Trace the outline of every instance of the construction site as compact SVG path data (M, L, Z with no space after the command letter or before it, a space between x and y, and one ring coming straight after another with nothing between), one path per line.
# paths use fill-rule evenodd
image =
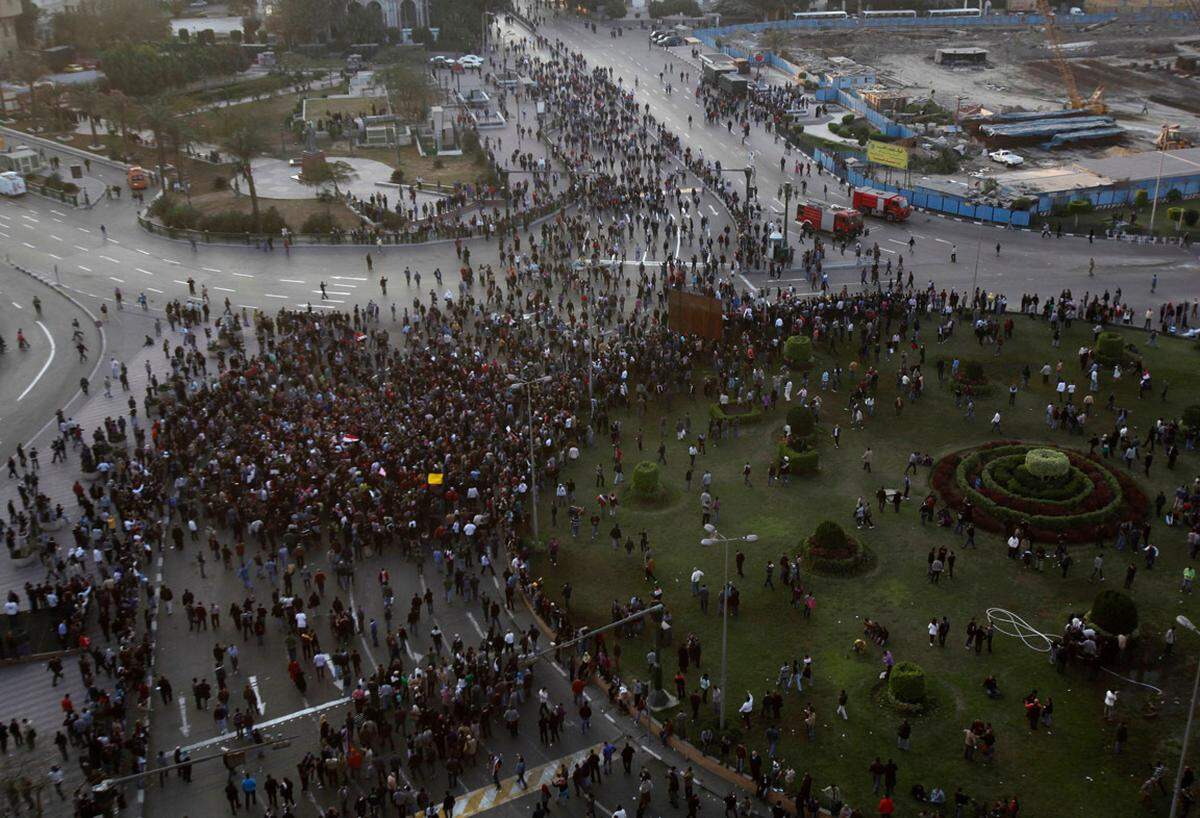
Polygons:
M1200 16L1150 22L1113 15L1095 22L1096 14L1052 13L1044 0L1033 0L1030 19L1011 17L1015 25L970 25L948 19L945 25L905 25L919 21L870 19L871 27L810 27L761 30L728 39L728 44L750 52L769 49L801 70L797 80L844 88L916 135L901 138L923 183L962 196L985 196L997 202L1032 196L1053 207L1073 191L1140 181L1132 177L1111 176L1125 160L1165 150L1179 154L1171 164L1182 175L1197 176L1196 186L1178 186L1185 197L1200 194L1200 151L1185 150L1200 142ZM847 114L833 106L829 124L814 122L804 130L814 137L853 147L864 135L837 125ZM1144 162L1129 164L1144 171ZM1097 161L1102 170L1088 170Z

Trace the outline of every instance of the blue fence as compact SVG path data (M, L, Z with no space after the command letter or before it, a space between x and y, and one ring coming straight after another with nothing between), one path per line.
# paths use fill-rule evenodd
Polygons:
M886 183L872 178L838 163L833 156L817 148L813 153L814 160L831 173L856 187L868 187L899 193L907 198L912 206L968 219L1018 227L1029 227L1032 214L1028 211L1014 210L983 204L973 204L959 197L920 187L907 188Z
M1097 209L1133 205L1139 190L1145 190L1148 197L1153 200L1156 186L1154 180L1143 180L1122 185L1061 191L1040 195L1038 202L1038 212L1051 212L1057 207L1064 206L1073 199L1089 199ZM1158 185L1158 197L1160 201L1165 199L1171 190L1178 190L1184 199L1192 199L1200 197L1200 174L1164 178Z
M838 88L826 87L817 90L815 96L818 102L833 102L854 111L864 118L874 127L888 137L899 138L909 138L917 135L915 131L890 119L872 108L860 97L853 93Z

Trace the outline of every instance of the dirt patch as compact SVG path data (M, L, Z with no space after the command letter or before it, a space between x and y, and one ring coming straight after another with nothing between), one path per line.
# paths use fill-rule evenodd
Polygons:
M325 119L336 114L348 117L385 114L388 109L386 98L382 97L365 97L361 98L310 98L304 103L303 115L309 120Z
M382 148L356 149L355 155L380 161L393 167L400 167L404 172L405 183L416 182L419 178L426 185L442 185L451 186L457 183L474 183L486 174L487 169L485 165L467 156L442 156L438 158L442 167L435 167L435 158L421 156L414 146L399 149L399 160L396 151Z
M278 210L285 222L295 231L299 231L307 218L312 215L329 212L338 226L347 229L352 229L360 225L360 220L348 207L340 203L325 203L312 199L277 199L259 198L260 211L264 212L273 207ZM245 195L236 196L230 191L215 191L192 197L191 205L205 215L233 210L238 212L247 213L251 212L251 203L249 197Z

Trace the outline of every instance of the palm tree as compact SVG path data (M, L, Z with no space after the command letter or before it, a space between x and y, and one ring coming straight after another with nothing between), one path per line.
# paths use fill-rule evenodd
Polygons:
M175 108L164 97L155 97L139 108L139 125L153 132L158 156L158 169L163 187L165 188L166 148L178 117Z
M138 119L139 113L137 104L122 92L114 90L106 94L103 109L110 124L116 126L123 142L127 142L129 130L134 127Z
M87 117L91 132L91 142L89 147L95 148L100 146L96 126L96 119L103 113L105 102L105 96L94 83L72 87L69 93L70 104L78 111Z
M255 182L251 165L252 160L267 150L268 146L265 138L255 122L244 116L234 115L226 113L214 122L213 131L217 139L219 147L237 160L237 170L245 178L249 195L251 199L252 217L257 227L260 216Z

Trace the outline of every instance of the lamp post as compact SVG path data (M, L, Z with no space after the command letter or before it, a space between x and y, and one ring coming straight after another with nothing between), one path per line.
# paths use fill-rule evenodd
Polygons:
M589 365L587 382L589 401L589 417L594 417L593 381L595 372L595 355L594 357L595 344L599 342L608 336L619 333L618 328L612 328L600 331L594 340L590 336L587 340L587 346L589 355L588 364Z
M544 383L553 379L550 375L543 376L524 381L519 380L516 375L510 373L507 377L511 384L510 388L515 389L525 388L527 400L529 430L530 488L533 532L535 541L539 537L536 472L536 456L534 432L534 418L532 408L532 387L537 384Z
M1196 707L1197 699L1200 694L1200 662L1198 662L1183 740L1179 762L1173 790L1170 812L1170 818L1177 818L1181 784L1185 767L1185 763ZM1185 616L1179 614L1176 618L1176 623L1182 627L1200 634L1200 629Z
M1171 133L1179 130L1179 125L1170 125L1164 123L1161 128L1160 136L1158 142L1160 157L1152 202L1151 216L1149 226L1150 236L1153 240L1157 205L1167 146L1170 142Z
M725 717L727 693L726 687L727 671L727 644L729 601L728 546L730 542L756 542L759 536L755 534L748 534L737 537L723 537L713 524L705 524L704 529L710 536L701 540L701 545L706 547L718 544L723 545L723 566L722 609L723 614L722 631L722 646L720 684L721 698L719 712L719 729L724 730L726 725Z

